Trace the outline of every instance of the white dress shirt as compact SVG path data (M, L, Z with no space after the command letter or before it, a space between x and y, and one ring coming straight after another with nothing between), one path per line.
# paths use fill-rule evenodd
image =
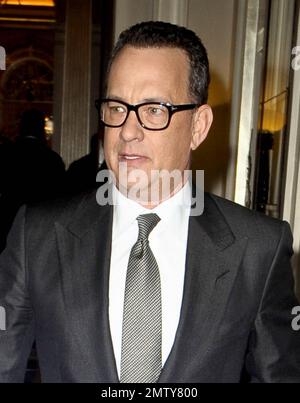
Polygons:
M113 218L112 241L109 287L109 318L111 334L117 369L120 375L123 309L126 275L130 252L138 237L138 223L136 219L140 214L155 213L160 217L160 221L149 235L149 243L158 265L161 279L162 305L162 364L164 364L172 348L179 320L182 300L185 270L185 265L190 206L187 202L191 197L191 191L189 181L179 192L153 209L147 209L134 201L127 198L113 185L114 214Z

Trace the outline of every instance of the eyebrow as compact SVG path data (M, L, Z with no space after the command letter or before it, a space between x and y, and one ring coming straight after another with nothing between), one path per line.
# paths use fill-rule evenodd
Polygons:
M103 98L108 99L110 99L120 101L126 102L125 100L118 96L112 95L108 95L108 94Z
M138 105L144 103L159 102L168 103L172 103L169 99L162 97L152 97L150 98L145 98L141 100L136 104ZM129 103L128 101L121 97L113 95L107 95L106 98L108 99L112 99L123 102Z
M151 98L147 98L141 101L143 102L140 103L145 102L158 102L171 103L169 99L162 97L155 97Z

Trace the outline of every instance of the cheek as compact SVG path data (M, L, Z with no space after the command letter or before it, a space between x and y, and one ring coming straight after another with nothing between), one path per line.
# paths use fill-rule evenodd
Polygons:
M168 148L167 146L165 147L166 151L169 155L167 157L177 161L179 162L185 160L189 154L191 149L191 134L187 132L182 130L182 127L180 131L180 129L175 133L173 133L172 141Z
M110 156L110 146L106 135L104 138L103 146L104 150L104 155L106 162L109 162Z
M176 115L177 120L173 122L175 123L174 128L172 135L172 142L175 143L175 149L176 149L178 153L185 152L186 152L191 149L192 133L193 132L192 125L192 120L189 116L189 118L185 118L184 113L186 112L184 111L185 112L180 112ZM179 114L182 113L181 115Z
M104 138L104 152L106 160L110 160L114 158L115 150L116 149L117 137L114 133L108 131L108 132L105 133Z
M159 168L164 168L168 170L179 169L185 169L190 152L190 144L188 140L184 141L171 133L170 136L167 136L165 141L156 146L155 161Z

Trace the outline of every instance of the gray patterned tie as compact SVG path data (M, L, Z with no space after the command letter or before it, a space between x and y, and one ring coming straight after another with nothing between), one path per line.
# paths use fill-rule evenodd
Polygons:
M132 248L129 259L126 279L123 320L121 363L121 375L120 379L122 383L153 383L158 380L161 370L162 360L161 356L162 342L161 287L159 269L157 263L149 245L148 236L160 220L160 219L155 213L141 215L137 218L139 229L138 239Z

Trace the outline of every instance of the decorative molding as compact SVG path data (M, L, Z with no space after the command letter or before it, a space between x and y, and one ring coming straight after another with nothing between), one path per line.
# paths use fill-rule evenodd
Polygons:
M67 167L73 161L88 153L89 149L90 133L91 88L91 68L92 46L92 0L87 0L83 2L80 0L67 0L66 17L64 34L63 43L63 63L60 67L61 78L55 77L59 80L55 82L62 87L59 92L61 92L61 112L57 111L60 115L55 121L55 136L59 136L59 147L57 147L57 139L55 145L55 150L59 149L61 155ZM55 101L59 101L56 97Z
M235 183L237 164L238 143L239 131L239 123L241 103L241 96L243 80L243 69L245 34L247 11L247 4L245 0L241 0L237 2L235 38L235 46L233 54L234 61L233 68L233 81L232 90L231 107L230 116L231 114L229 136L231 156L229 160L227 168L225 197L230 200L234 200L235 196Z
M254 0L247 2L246 21L246 28L244 40L244 50L242 62L243 72L240 78L242 84L240 90L241 94L240 101L240 109L238 117L238 142L236 172L235 184L234 201L242 205L250 206L252 198L251 190L253 190L254 178L254 173L256 150L256 140L257 120L260 90L260 86L263 64L263 44L265 40L265 14L267 11L267 1L263 0Z

